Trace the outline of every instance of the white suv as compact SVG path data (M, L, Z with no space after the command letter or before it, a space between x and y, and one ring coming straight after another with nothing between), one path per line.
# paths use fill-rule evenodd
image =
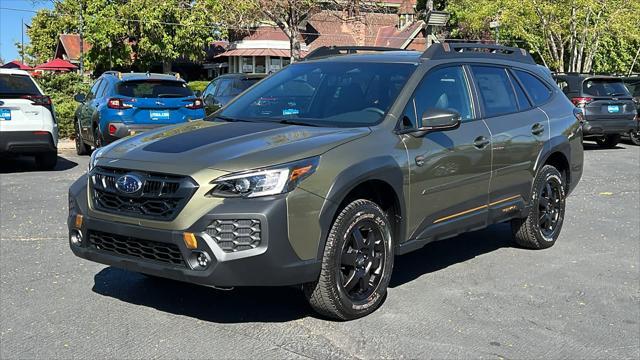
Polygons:
M27 72L21 70L5 69L0 69L0 156L5 156L13 154L21 154L34 155L39 169L53 169L57 162L58 127L50 97L43 94L42 90Z

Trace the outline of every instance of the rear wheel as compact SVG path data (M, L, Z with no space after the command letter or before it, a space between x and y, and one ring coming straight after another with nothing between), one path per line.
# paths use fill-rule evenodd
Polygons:
M596 138L596 141L599 146L605 148L614 148L620 141L621 136L616 134L617 135L605 135L601 137Z
M36 164L37 168L41 170L50 170L54 169L57 163L57 152L53 151L53 152L40 153L35 156Z
M531 203L531 209L527 218L512 220L511 225L515 242L521 246L526 248L537 249L542 249L550 247L554 245L558 237L562 227L565 211L565 187L562 174L554 167L550 165L545 165L538 173L534 181Z
M82 136L78 125L76 121L75 128L75 145L76 151L78 155L88 155L90 152L90 147L86 144L82 138Z
M631 131L629 134L630 141L635 145L638 146L640 146L640 130L636 131Z
M391 227L387 216L376 203L366 200L356 200L345 207L334 221L326 242L319 278L316 282L304 285L305 295L314 310L325 316L342 320L348 320L367 315L379 307L385 297L393 266L394 258L391 235Z

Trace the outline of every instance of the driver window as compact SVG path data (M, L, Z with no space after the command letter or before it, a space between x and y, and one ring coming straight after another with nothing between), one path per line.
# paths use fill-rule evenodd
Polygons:
M202 95L204 97L211 95L213 95L216 89L219 80L214 80L209 84L205 90Z
M473 115L468 85L463 70L461 66L451 66L430 71L423 79L414 92L414 96L405 109L404 115L402 121L403 127L407 128L419 126L418 120L427 109L444 109L457 111L461 116L462 120L468 120L473 118Z

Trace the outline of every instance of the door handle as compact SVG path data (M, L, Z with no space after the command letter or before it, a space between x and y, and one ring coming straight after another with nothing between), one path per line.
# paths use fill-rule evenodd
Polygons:
M533 135L540 135L545 132L543 131L545 130L544 125L543 125L539 123L536 123L532 126L531 131Z
M474 140L473 145L478 149L482 149L486 147L486 146L490 144L490 140L483 136L479 136Z

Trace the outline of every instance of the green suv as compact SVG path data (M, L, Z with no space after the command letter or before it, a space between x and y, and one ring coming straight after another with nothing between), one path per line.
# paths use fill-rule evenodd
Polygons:
M88 173L73 184L69 192L69 239L71 249L78 257L146 274L215 287L301 285L312 307L326 317L350 320L373 312L384 300L396 256L418 249L428 243L510 220L515 241L523 247L538 249L553 246L563 225L566 197L581 179L583 160L580 114L554 83L548 70L538 65L521 49L488 45L434 44L424 53L407 51L357 52L332 56L314 56L289 66L259 82L205 120L166 127L121 140L97 150L91 157Z

